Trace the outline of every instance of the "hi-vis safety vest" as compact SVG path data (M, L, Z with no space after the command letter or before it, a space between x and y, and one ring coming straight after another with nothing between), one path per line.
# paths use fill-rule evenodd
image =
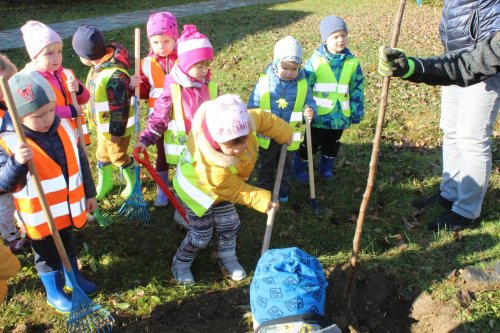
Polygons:
M148 103L148 116L150 116L154 110L154 104L156 100L161 94L163 90L166 75L155 57L149 56L141 60L141 69L144 75L148 78L150 86L149 98Z
M216 194L211 191L206 184L202 183L194 167L191 155L187 148L182 151L173 180L173 185L176 193L185 204L199 217L203 216L206 212L213 204L218 197ZM237 174L237 169L234 165L228 168L233 174Z
M179 157L186 144L186 132L184 120L184 115L182 103L181 88L179 84L172 84L170 85L172 100L172 107L171 118L164 136L164 145L167 163L175 165L179 162ZM209 95L212 100L217 97L217 85L211 81L208 83Z
M61 74L61 83L60 81L61 86L59 87L54 86L50 81L47 82L51 85L56 96L56 106L68 106L78 102L71 99L71 94L67 88L66 81L67 83L67 77L71 75L76 78L74 74L70 69L64 68ZM90 144L90 137L84 116L79 116L82 124L82 128L84 133L85 144L88 145ZM77 127L76 118L71 119L71 123L76 132ZM59 90L60 88L64 90L64 94Z
M62 142L67 162L68 172L68 183L66 183L63 173L59 165L50 158L45 151L32 140L27 137L27 143L33 148L33 161L38 172L45 196L58 230L69 227L73 225L78 228L82 228L86 223L85 196L79 158L78 157L77 138L69 121L62 119L57 131ZM24 224L30 238L39 239L50 235L50 230L42 210L32 178L28 172L27 184L21 189L13 193L14 203L19 214L19 218ZM7 154L12 155L18 144L17 135L13 132L4 132L0 137L0 144Z
M303 140L304 126L302 122L303 118L302 114L305 102L307 91L307 83L304 78L297 81L297 94L290 120L290 124L294 130L291 144L288 148L289 151L294 151L298 149ZM269 75L262 75L258 81L257 88L260 93L260 99L259 106L262 111L271 112L270 87ZM268 149L270 142L270 138L259 133L256 136L260 147Z
M117 70L122 72L129 76L126 70L119 68L108 68L99 72L97 77L94 81L95 88L94 95L93 115L98 132L102 133L106 139L110 139L111 135L109 134L110 112L108 99L106 89L107 84L112 74ZM135 112L133 103L130 103L126 128L125 132L123 136L124 137L131 135L134 131L134 126L135 122L134 118ZM90 71L88 77L87 82L90 82L93 71Z
M316 82L313 88L313 96L316 102L319 115L324 115L330 113L335 106L337 101L339 102L344 116L349 118L351 115L349 89L350 78L355 71L359 62L357 58L349 58L345 60L341 73L339 81L337 82L336 78L327 60L322 57L315 56L312 61L313 69L316 76ZM324 93L328 93L328 97L324 97Z
M1 109L0 110L0 128L2 127L3 121L6 111L5 111Z

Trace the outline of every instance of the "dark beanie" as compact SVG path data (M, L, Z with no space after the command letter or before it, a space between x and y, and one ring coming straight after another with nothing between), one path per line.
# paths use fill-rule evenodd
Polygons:
M106 53L106 46L102 32L94 26L85 25L79 27L73 36L72 41L72 46L77 55L84 59L93 60L97 60L102 58Z

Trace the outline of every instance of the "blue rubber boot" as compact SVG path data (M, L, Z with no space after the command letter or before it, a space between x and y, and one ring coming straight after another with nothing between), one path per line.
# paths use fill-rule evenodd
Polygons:
M320 176L324 179L328 180L332 180L334 177L333 168L335 160L335 158L333 157L328 157L324 155L321 155L320 162L320 166L319 170L320 172Z
M308 161L301 158L296 154L294 155L292 171L295 177L300 183L304 183L304 184L309 182L308 165Z
M164 193L159 185L157 185L157 196L155 200L154 204L156 207L160 207L167 206L169 202L167 195ZM158 172L158 174L163 182L167 187L169 184L169 176L168 171L160 171L162 172Z
M79 286L85 294L90 295L94 294L97 290L97 285L94 283L84 278L81 274L78 268L78 265L76 257L74 257L69 259L77 282ZM65 287L71 290L73 289L73 287L70 279L65 269L64 268L64 272L65 282L66 283Z
M61 270L49 272L40 272L38 273L47 293L47 304L55 309L58 313L70 313L72 305L71 299L66 294L63 289L63 276Z

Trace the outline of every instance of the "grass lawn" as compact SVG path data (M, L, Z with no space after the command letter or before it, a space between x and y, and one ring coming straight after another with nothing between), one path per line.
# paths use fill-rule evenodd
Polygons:
M439 119L440 88L413 84L395 78L391 83L375 186L365 223L360 261L361 269L356 284L354 311L364 332L446 332L458 326L462 332L492 332L500 329L500 288L471 288L462 284L458 271L466 266L489 267L500 257L500 125L497 119L493 143L493 171L483 208L480 227L457 234L429 232L424 224L442 212L438 208L416 213L410 203L417 195L433 193L439 188L441 159ZM303 0L283 4L254 6L223 12L179 19L180 25L193 23L210 38L216 53L213 69L213 80L220 83L223 92L240 94L246 100L261 71L271 59L275 41L290 34L302 42L305 56L309 56L319 44L319 22L325 15L334 14L345 18L349 31L349 49L360 58L365 76L365 120L346 131L335 169L336 178L331 184L317 179L316 192L320 204L329 208L330 213L318 216L312 214L308 200L308 186L293 184L289 203L282 206L276 215L271 247L298 246L320 259L329 276L330 286L327 314L347 332L347 321L341 299L345 277L342 267L350 257L356 218L366 184L382 80L376 73L378 46L389 43L398 2L387 0ZM238 238L238 256L250 275L239 284L223 279L213 257L215 247L200 251L192 270L199 283L191 287L175 285L170 270L170 262L184 235L173 222L173 208L154 209L155 185L149 177L143 176L144 192L151 207L152 221L149 227L127 222L114 215L115 223L107 228L91 225L74 234L85 275L96 281L101 288L94 301L107 307L117 319L116 332L251 332L248 318L248 288L261 248L267 216L243 207L238 207L242 223ZM26 253L19 255L23 269L10 283L9 295L0 312L0 332L65 332L65 318L51 310L45 303L44 292L32 264L33 255ZM413 55L425 56L443 52L437 31L441 8L425 5L419 8L414 1L408 1L398 46ZM95 1L82 2L77 9L65 5L57 4L66 9L64 16L56 15L41 5L27 9L1 11L4 28L19 26L27 19L36 19L46 23L94 15ZM64 63L83 80L87 71L72 51L69 40L65 40ZM104 33L106 40L121 42L132 51L133 27ZM107 212L114 213L124 202L118 197L120 178L115 170L115 190L101 205ZM177 3L181 1L145 1L119 9L125 11ZM21 68L28 61L25 49L4 52ZM415 314L416 303L429 302L420 308L424 314ZM474 295L466 301L460 296L467 291ZM142 54L146 54L146 38L143 32Z

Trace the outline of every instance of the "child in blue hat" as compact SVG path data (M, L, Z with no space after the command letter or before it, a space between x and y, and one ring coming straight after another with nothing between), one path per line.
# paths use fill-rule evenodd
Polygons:
M324 314L326 291L328 284L321 265L318 259L296 247L280 249L272 249L265 252L258 262L250 288L250 302L255 332L260 333L315 332L342 333L336 324L330 325Z

